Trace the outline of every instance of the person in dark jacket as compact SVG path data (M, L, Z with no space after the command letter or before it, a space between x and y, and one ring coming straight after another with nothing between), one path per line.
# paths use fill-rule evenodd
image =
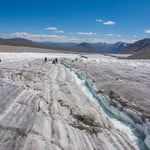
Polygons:
M52 64L55 64L56 63L54 59L52 62Z
M44 61L47 62L47 57L46 58L45 56Z
M56 59L55 57L55 63L59 62L58 61L57 57Z

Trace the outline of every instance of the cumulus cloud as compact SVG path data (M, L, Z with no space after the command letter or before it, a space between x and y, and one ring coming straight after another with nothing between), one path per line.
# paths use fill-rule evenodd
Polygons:
M22 38L52 38L65 37L63 36L53 35L39 34L31 34L24 32L18 32L14 33L8 34L9 37L13 37Z
M116 37L122 37L122 35L118 35L120 34L116 35Z
M150 33L150 29L146 29L148 30L144 30L144 33Z
M120 39L119 41L122 42L129 43L133 43L137 41L138 40L132 40L124 39ZM115 42L119 42L117 41L119 40L115 40Z
M117 23L113 21L112 21L107 21L102 23L105 25L113 25Z
M42 42L43 41L59 42L78 42L81 40L75 37L69 37L57 35L40 34L32 34L24 32L17 32L15 33L5 34L1 34L1 37L4 38L23 38L28 39L34 41Z
M96 22L103 23L101 24L108 25L113 25L117 23L114 21L104 21L101 19L96 19Z
M78 32L75 34L82 35L96 35L96 33L90 32Z
M95 43L100 42L104 42L102 43L106 42L108 42L102 39L89 39L88 42Z
M47 30L51 30L55 33L64 33L64 31L63 30L59 30L55 27L48 27L44 29Z
M114 36L114 34L107 34L104 36Z
M64 33L64 31L60 30L61 31L57 30L59 31L53 31L56 33Z
M45 28L45 30L57 30L57 28L55 27L49 27Z
M96 22L103 22L103 20L101 19L96 19Z
M107 34L104 36L108 36L112 37L110 36L117 37L122 37L122 36L118 34L119 35L111 34Z

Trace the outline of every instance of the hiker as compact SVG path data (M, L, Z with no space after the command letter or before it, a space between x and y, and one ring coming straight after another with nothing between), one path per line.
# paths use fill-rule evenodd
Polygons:
M44 61L47 62L47 57L45 57Z
M56 59L55 57L55 63L59 62L58 61L57 57Z
M0 61L1 63L1 58Z
M55 64L56 63L54 59L52 62L52 64Z

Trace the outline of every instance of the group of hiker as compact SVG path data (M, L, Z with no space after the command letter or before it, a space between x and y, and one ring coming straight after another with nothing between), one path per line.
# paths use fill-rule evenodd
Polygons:
M52 60L52 64L56 64L58 61L58 59L56 58ZM46 56L44 59L44 62L47 62L48 60ZM1 60L0 58L0 62L3 62Z
M57 64L58 60L57 58L56 58L52 60L52 64ZM48 61L47 57L45 57L44 60L46 63Z
M52 64L56 64L58 61L58 59L56 57L52 62Z

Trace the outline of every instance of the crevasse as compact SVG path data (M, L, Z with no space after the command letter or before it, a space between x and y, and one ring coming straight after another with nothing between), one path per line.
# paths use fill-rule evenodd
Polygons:
M84 76L77 72L73 69L65 64L63 64L66 68L70 69L75 78L77 83L81 88L86 95L87 95L89 99L95 102L103 111L112 122L115 128L127 134L129 138L133 143L135 146L137 150L148 150L144 143L144 135L131 124L126 121L122 118L117 116L113 113L104 105L104 101L108 98L101 94L98 95L95 90L93 86L90 82L86 80Z

